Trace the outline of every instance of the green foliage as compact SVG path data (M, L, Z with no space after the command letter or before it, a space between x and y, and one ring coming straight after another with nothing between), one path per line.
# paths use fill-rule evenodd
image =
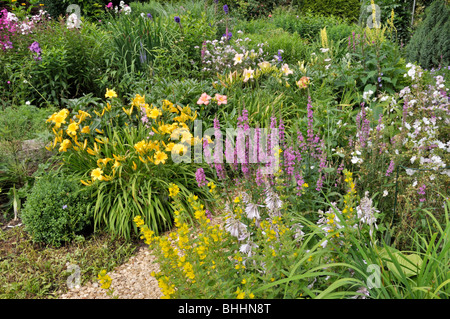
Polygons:
M450 22L449 18L450 14L450 7L442 0L436 0L426 11L426 17L415 32L407 47L407 58L412 62L416 62L426 69L429 69L440 65L447 66L450 62L450 39L448 35L448 31L450 28Z
M105 1L101 0L46 0L42 0L45 6L45 10L49 13L52 18L56 19L60 16L64 16L68 15L72 13L67 11L69 5L78 5L80 8L80 15L90 19L97 20L103 16L105 11L104 9L105 5Z
M291 33L297 32L302 38L311 39L318 39L321 30L326 26L328 30L332 26L336 26L346 24L346 20L336 16L328 16L315 12L308 11L302 12L280 8L275 10L272 16L273 24Z
M229 1L223 1L223 4L227 4L230 9L230 14L235 14L244 19L251 19L263 17L267 17L275 8L287 5L291 2L288 0L231 0ZM219 6L219 10L221 10L223 6Z
M76 181L67 176L49 174L37 180L28 197L25 207L20 216L25 226L26 231L29 232L35 242L44 243L59 246L64 242L73 240L75 236L87 230L87 226L92 223L92 201L89 192L85 189L81 188L79 181Z
M337 0L333 1L323 0L299 0L293 3L298 4L299 8L302 12L310 11L316 14L324 15L328 16L332 15L347 19L351 21L355 21L358 19L360 8L360 0Z
M307 41L301 38L296 32L290 33L281 29L275 29L262 33L248 34L247 37L251 39L249 48L252 49L258 50L257 43L266 43L268 44L263 48L270 58L278 54L278 50L282 50L283 63L293 64L299 61L306 59L308 50Z
M19 206L14 209L14 200L16 204L20 204L19 198L24 198L26 189L22 190L21 188L33 182L31 175L37 165L46 155L40 148L42 143L49 136L43 133L45 127L44 122L52 110L42 108L40 109L34 106L25 104L17 107L9 107L2 111L0 109L0 187L3 191L0 194L0 208L4 209L5 215L14 210L15 216L20 208ZM24 140L32 140L25 143Z
M37 246L22 226L7 230L0 230L0 299L53 299L58 297L60 293L68 292L68 280L74 279L75 269L68 268L70 264L79 266L80 284L84 285L97 279L97 275L101 269L111 270L123 263L136 251L136 245L132 243L126 243L122 240L114 239L104 233L96 234L87 238L80 237L70 245L56 248L52 246Z
M98 94L104 91L101 81L106 68L104 57L106 36L97 26L85 21L81 29L68 29L63 21L50 23L46 29L35 35L35 41L39 42L42 49L41 61L33 61L29 69L21 72L28 83L27 92L30 100L35 100L37 105L46 104L61 105L63 98L75 98L91 92Z
M394 12L394 21L393 21L396 31L396 39L400 43L401 40L404 44L408 42L411 36L411 27L412 3L411 1L407 2L400 0L379 0L374 3L380 8L380 15L381 23L385 24L388 19L391 19L392 9ZM361 3L361 13L359 19L359 25L365 26L367 20L372 13L372 7L368 8L371 4L371 0L366 0ZM419 1L416 1L416 7L418 7Z

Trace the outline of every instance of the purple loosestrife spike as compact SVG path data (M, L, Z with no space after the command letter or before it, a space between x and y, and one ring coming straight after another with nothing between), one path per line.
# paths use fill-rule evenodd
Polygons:
M203 187L203 186L207 185L206 177L204 172L203 168L198 168L195 175L196 179L197 182L199 187Z
M223 166L222 159L223 161L222 139L222 135L220 129L220 125L219 121L216 117L213 122L214 122L214 124L215 134L214 132L216 143L217 143L214 152L214 159L217 176L221 179L225 179L226 177L226 173Z
M393 172L394 168L394 163L395 165L394 160L393 162L391 159L390 164L386 172L385 176L391 176L389 175Z
M258 186L262 186L264 183L263 176L261 172L261 170L259 167L256 171L256 176L255 181Z

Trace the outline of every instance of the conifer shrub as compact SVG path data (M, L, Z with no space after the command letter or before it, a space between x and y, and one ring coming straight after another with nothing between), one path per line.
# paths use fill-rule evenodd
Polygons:
M449 38L450 22L449 18L450 12L450 7L442 0L435 0L425 13L425 18L412 37L407 47L406 54L409 61L416 62L426 69L439 66L440 65L447 66L450 61L450 36Z

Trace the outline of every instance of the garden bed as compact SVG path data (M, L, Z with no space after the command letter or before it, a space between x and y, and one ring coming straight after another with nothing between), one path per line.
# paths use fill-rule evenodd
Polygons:
M257 7L246 2L198 1L162 3L153 1L74 1L69 9L60 1L46 0L42 3L10 1L0 14L0 176L0 298L79 298L188 299L407 298L449 298L450 123L448 22L449 5L442 0L421 1L405 6L403 1L320 1L296 3L256 1Z

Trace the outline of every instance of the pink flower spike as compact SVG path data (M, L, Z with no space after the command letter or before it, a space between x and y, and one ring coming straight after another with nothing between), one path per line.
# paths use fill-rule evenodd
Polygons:
M216 94L215 97L215 98L217 101L218 105L225 104L227 104L227 96L225 95Z
M205 93L203 93L197 102L198 105L205 104L203 105L208 105L209 103L210 98L211 100L211 96L210 96Z

